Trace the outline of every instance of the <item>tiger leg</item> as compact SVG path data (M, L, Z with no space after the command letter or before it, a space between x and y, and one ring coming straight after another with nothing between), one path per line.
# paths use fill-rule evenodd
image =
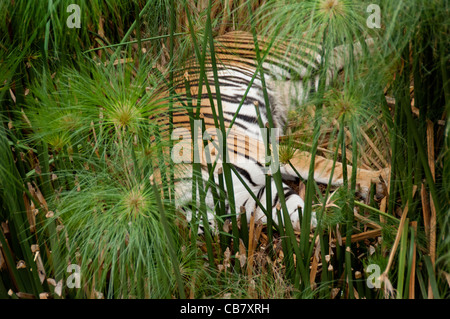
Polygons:
M376 194L377 198L381 198L385 196L386 184L390 172L388 168L376 171L357 168L356 186L356 190L363 198L367 198L370 190L371 184L376 184ZM314 162L314 180L320 183L328 184L333 165L333 161L317 155ZM307 179L309 174L309 169L312 158L311 154L307 152L297 150L290 162L296 169L303 179ZM336 162L333 176L331 182L332 186L339 186L343 185L343 166L341 162ZM288 165L284 165L281 172L293 176L297 176L296 172ZM349 179L352 173L352 166L347 165L347 175Z

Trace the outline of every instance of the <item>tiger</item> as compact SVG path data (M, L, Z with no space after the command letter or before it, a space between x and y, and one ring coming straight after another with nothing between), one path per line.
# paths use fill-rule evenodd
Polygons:
M209 175L207 163L218 163L214 167L214 183L217 183L222 161L228 159L240 176L232 172L232 183L236 210L245 209L247 222L252 216L263 223L267 223L267 217L261 206L270 214L274 223L278 224L279 195L272 179L272 207L266 207L266 183L265 174L269 174L267 162L266 147L272 148L271 152L276 152L273 141L269 143L265 132L261 128L261 123L267 123L270 115L273 122L273 128L283 132L288 122L288 114L294 104L305 103L310 95L318 90L321 61L320 46L310 43L301 51L303 56L285 58L286 45L280 44L270 49L262 65L269 102L270 114L267 114L262 81L259 73L253 33L241 31L232 31L215 38L215 55L217 62L217 76L219 92L216 92L214 72L211 66L211 58L207 59L205 70L206 79L209 84L209 93L204 80L200 87L199 80L200 66L195 62L187 62L180 75L176 76L172 86L175 96L172 112L173 120L173 131L171 137L173 141L172 157L178 167L175 178L175 201L178 206L182 207L189 222L193 216L192 199L192 162L196 159L201 163L203 180L208 181ZM283 178L283 189L287 208L294 230L300 230L300 214L305 206L304 200L287 182L301 177L307 181L312 155L306 151L296 150L290 161L291 165L277 163L274 169L279 169ZM387 177L389 173L388 169L372 170L357 168L357 191L364 199L368 196L371 185L375 183L376 195L382 197L385 189ZM325 185L329 182L333 161L317 155L314 159L314 180ZM334 77L344 66L345 47L336 47L331 56L331 66L326 72L326 85L330 84ZM202 146L205 139L208 146L199 150L200 155L194 155L192 148L192 117L187 108L188 103L192 110L200 110L201 123L193 130L198 130L198 145ZM213 230L217 227L214 210L214 199L211 186L207 192L205 201L208 208L208 223ZM214 112L219 112L217 96L220 92L223 121L229 135L224 138L216 127ZM334 187L343 185L343 164L336 161L331 183ZM269 46L264 37L257 37L262 55ZM220 142L227 144L229 154L221 154ZM169 121L167 117L158 120L160 125L168 125ZM316 227L317 219L314 213L311 219L311 227ZM239 212L231 212L229 203L226 204L226 214L234 214ZM355 45L355 54L361 54L361 45ZM197 96L201 88L200 105L197 105ZM347 165L348 176L351 176L352 166ZM260 205L255 200L255 196L260 200ZM291 103L294 97L297 103ZM200 223L200 231L204 231Z

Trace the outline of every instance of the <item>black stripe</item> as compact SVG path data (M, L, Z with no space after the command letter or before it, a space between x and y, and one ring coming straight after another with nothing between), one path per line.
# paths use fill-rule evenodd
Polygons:
M288 200L289 197L293 195L299 195L292 189L288 189L290 190L286 193L285 194L285 200Z
M263 186L258 192L257 196L258 200L261 200L263 194L266 188L266 186Z
M221 101L224 101L229 103L233 103L238 105L241 103L242 97L241 95L233 96L229 96L224 94L220 94ZM251 97L247 94L244 104L249 104L253 105L257 102L259 104L260 108L264 108L265 104L263 100L261 100ZM209 99L209 95L210 94L206 93L202 95L202 99ZM216 93L212 93L211 95L214 100L218 99Z
M233 126L235 125L245 130L249 129L248 128L247 126L241 123L234 122ZM206 113L201 114L206 118L213 119L214 119L214 115L212 114ZM224 117L224 122L229 123L231 123L231 120L227 118ZM225 128L229 128L228 126Z
M256 117L248 115L237 113L236 118L249 123L257 123L257 121ZM235 116L236 113L232 112L223 112L231 116Z
M227 76L221 76L220 78L225 80L228 81L239 84L247 86L251 82L240 78L236 76L229 75ZM259 85L255 83L255 80L252 85L252 88L262 90L262 87Z
M254 183L250 175L246 170L241 168L237 166L232 164L234 168L238 171L238 173L246 178L252 185L252 186L256 186L259 184Z

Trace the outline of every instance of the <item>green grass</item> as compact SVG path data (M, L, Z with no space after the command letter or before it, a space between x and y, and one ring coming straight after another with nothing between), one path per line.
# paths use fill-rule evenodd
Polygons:
M366 23L368 1L324 1L320 0L288 1L281 7L279 1L231 3L225 0L205 2L206 7L195 1L80 1L82 28L73 30L66 26L68 0L55 0L37 4L26 1L3 1L0 5L0 121L0 298L341 298L449 298L450 246L449 198L450 190L448 119L449 104L447 3L441 0L397 2L381 0L382 29L368 29ZM171 122L173 106L178 100L173 91L174 77L188 56L199 61L199 81L205 83L210 100L215 89L218 110L213 119L223 135L227 133L221 108L214 37L232 29L252 31L258 66L253 78L261 78L266 107L270 101L264 83L269 77L261 66L268 53L260 49L256 35L265 35L272 46L279 40L288 41L287 54L299 54L294 40L302 37L320 39L323 51L322 70L330 64L332 48L342 44L353 45L354 41L369 37L374 38L374 50L356 61L351 53L345 63L345 72L332 87L325 86L325 73L321 73L318 93L305 104L297 105L291 116L290 136L281 147L280 159L286 163L296 147L333 160L378 169L391 164L389 198L364 202L355 196L356 174L344 176L346 186L336 190L309 180L304 182L305 207L301 232L295 232L287 217L284 225L262 224L237 217L241 208L235 207L230 176L239 172L225 162L217 180L202 181L200 165L193 164L192 191L198 214L189 225L173 202L173 177L176 169L168 155L169 141L165 142L157 118L166 117ZM377 265L384 275L380 288L369 289L366 284L368 265ZM282 178L279 172L266 176L267 187L273 180L281 201L279 215L288 216L282 190ZM81 271L81 288L69 288L69 264L79 264ZM205 216L215 212L219 225L230 226L228 231L210 232ZM203 95L201 91L185 103L192 119L201 119L200 113L191 105ZM205 61L209 57L215 81L205 82ZM231 215L231 227L222 216L227 202L236 213ZM313 232L308 229L312 211L317 213L319 225ZM206 206L205 195L210 188L214 196L214 209ZM205 234L197 235L201 215ZM307 106L315 105L316 114L307 114ZM163 99L159 93L162 86L167 93ZM211 173L217 164L208 164ZM153 175L159 169L161 180ZM296 123L302 115L306 121Z

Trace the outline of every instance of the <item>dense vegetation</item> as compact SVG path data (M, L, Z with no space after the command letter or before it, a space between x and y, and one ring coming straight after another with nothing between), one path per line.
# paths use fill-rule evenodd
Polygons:
M0 298L448 298L450 281L450 162L447 115L449 104L448 61L449 57L448 1L434 0L389 1L311 0L264 1L260 0L190 0L76 1L80 9L80 27L76 28L76 9L68 8L75 1L63 0L33 1L4 0L0 6ZM173 164L165 151L168 142L159 138L159 128L154 118L168 115L176 96L172 94L174 74L188 57L196 57L201 66L214 48L214 37L232 30L243 30L290 43L301 37L311 35L327 49L371 37L375 42L375 50L357 63L350 58L341 82L328 88L320 84L320 90L308 104L316 106L314 114L306 112L306 105L297 105L280 149L280 159L288 164L292 150L299 147L334 160L374 169L392 167L386 198L364 201L355 196L355 175L346 176L346 187L335 189L307 180L296 186L306 200L301 232L295 232L289 223L280 228L232 215L231 222L218 218L230 231L197 233L200 218L188 224L173 200ZM207 214L204 195L204 181L197 178L200 167L194 165L193 186L199 217ZM223 190L233 167L224 165L213 212L220 216L226 199ZM373 3L381 8L380 28L368 26L373 11L366 9ZM312 210L318 215L318 227L309 231ZM151 176L159 166L164 183L160 184ZM169 94L162 100L157 92L163 86ZM281 174L274 174L271 178L281 186ZM260 52L257 63L262 63L265 52ZM162 105L170 110L162 115ZM286 213L282 203L279 214Z

